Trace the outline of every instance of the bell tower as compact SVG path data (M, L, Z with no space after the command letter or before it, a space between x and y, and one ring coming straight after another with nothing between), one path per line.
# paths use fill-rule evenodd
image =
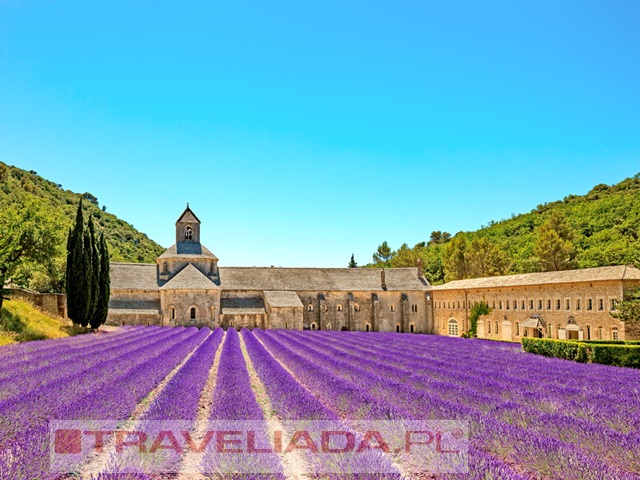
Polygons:
M189 249L192 249L194 244L196 245L200 244L200 221L190 208L187 202L187 207L176 222L176 242L179 251L181 245L185 246Z

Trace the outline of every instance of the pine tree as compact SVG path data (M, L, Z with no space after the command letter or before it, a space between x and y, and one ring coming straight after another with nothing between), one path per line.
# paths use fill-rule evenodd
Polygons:
M468 244L466 238L463 234L457 234L450 242L446 244L443 255L443 264L445 275L445 281L451 281L469 278L470 268L466 256Z
M537 230L538 238L534 248L534 254L537 256L540 267L545 271L554 271L570 269L573 265L574 247L573 242L575 234L561 212L555 211L543 225Z
M74 324L82 324L87 315L86 292L86 286L87 282L85 274L84 261L84 248L83 239L84 225L82 205L82 200L80 200L77 211L75 225L70 231L67 243L67 260L65 280L67 299L67 314Z
M98 245L100 263L99 272L98 291L95 310L91 320L91 327L95 329L100 327L100 325L104 324L107 318L110 294L110 268L108 248L102 232L99 238Z
M373 255L373 259L376 266L389 266L389 262L393 256L394 253L388 245L385 240L381 245L378 246L377 251Z
M348 266L350 268L357 268L357 262L355 261L354 254L352 254Z

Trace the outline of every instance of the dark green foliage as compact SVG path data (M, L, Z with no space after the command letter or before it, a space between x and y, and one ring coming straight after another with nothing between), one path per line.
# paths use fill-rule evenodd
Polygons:
M381 267L386 267L390 266L389 261L394 254L388 245L388 244L385 240L377 249L377 250L373 255L373 260L376 266Z
M640 321L640 287L638 287L625 292L623 301L618 303L616 307L616 311L610 312L611 315L624 321Z
M164 250L161 246L152 241L145 235L137 231L130 225L96 206L97 200L92 194L78 194L64 189L58 184L47 180L35 174L0 162L0 212L14 212L21 209L27 200L38 205L46 224L56 223L57 231L51 238L55 251L49 255L36 261L21 262L11 277L15 285L40 291L61 292L64 283L66 256L65 252L64 235L74 224L79 200L85 196L90 200L83 203L84 218L93 217L97 231L103 232L113 261L122 262L153 262Z
M89 253L91 271L90 280L90 292L91 290L88 322L91 323L96 313L99 296L99 286L101 262L100 263L99 248L95 233L95 229L92 217L90 216L88 221L88 225L85 234L89 241Z
M550 246L561 247L556 250L560 259L568 257L568 263L559 262L559 266L575 268L586 268L613 265L640 264L640 174L612 186L598 185L584 196L569 195L562 200L542 205L528 213L514 216L506 220L488 222L488 226L474 232L459 232L451 241L446 241L445 233L433 232L426 246L421 242L415 247L422 260L425 277L433 284L442 284L447 270L447 280L473 277L483 275L483 268L474 270L467 256L468 245L475 239L484 239L497 250L498 272L505 268L505 273L526 273L539 271L545 268L533 250L539 241L541 226L549 221L551 226L556 225L556 232L562 243L550 240L553 234L548 233L546 240ZM384 266L395 267L397 253L384 243L391 255L384 259ZM367 267L381 267L374 253L374 263ZM563 218L564 222L558 222L557 218ZM456 237L458 242L451 245ZM542 253L546 248L537 250ZM464 237L465 243L459 237Z
M623 367L640 368L640 342L581 341L571 341L550 339L522 338L523 348L526 352L582 362L603 364Z
M101 234L98 242L99 258L99 276L97 288L97 296L94 311L90 323L91 327L94 329L105 323L107 317L110 293L110 275L109 254L107 245L103 235Z
M475 337L477 334L477 322L480 316L489 315L492 310L486 302L483 301L476 304L471 308L469 316L470 324L470 330L467 335L471 338Z
M355 261L354 254L352 254L348 265L349 268L357 268L357 262Z

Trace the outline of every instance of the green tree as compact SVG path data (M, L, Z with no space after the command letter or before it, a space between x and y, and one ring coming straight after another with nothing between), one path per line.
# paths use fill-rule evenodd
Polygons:
M471 308L469 316L470 324L469 337L472 338L477 335L477 323L481 315L482 316L489 315L492 310L485 301L483 301L476 304Z
M611 311L610 314L614 317L626 322L640 322L640 287L637 287L626 292L622 301L618 303L615 311Z
M429 239L428 245L432 245L443 244L448 243L451 239L451 234L447 232L437 231L433 231L430 236L430 241Z
M467 240L463 233L459 233L446 245L443 254L443 264L445 275L445 281L450 281L468 278L470 270L466 257L467 246Z
M109 254L107 244L103 234L101 232L98 243L97 248L99 252L99 277L97 289L97 297L94 312L89 323L93 329L96 329L105 323L108 313L109 300L110 296L110 271Z
M357 262L355 261L354 254L352 254L348 266L350 268L357 268Z
M473 278L502 275L508 272L509 268L509 263L507 255L493 243L489 241L485 236L481 238L474 238L468 245L467 251L465 253L466 263L468 266L468 277Z
M20 197L17 202L0 211L0 312L2 308L3 300L7 298L6 284L13 276L22 263L27 261L42 262L55 255L57 242L59 242L59 227L56 221L46 216L41 204L27 197Z
M90 257L90 268L91 272L90 277L90 302L88 319L89 323L93 323L93 319L97 312L97 305L99 297L99 284L101 275L100 268L101 268L99 246L97 243L94 224L92 216L89 217L86 233L88 240L88 247L89 249L87 253Z
M379 245L376 251L373 255L373 260L377 267L384 267L384 266L388 267L390 261L393 256L393 253L391 249L385 240L381 245Z
M537 230L537 240L534 247L534 253L538 259L540 267L545 271L554 271L570 269L573 265L573 259L575 250L573 242L575 234L569 225L564 216L559 210L555 210L551 215L547 221Z
M82 198L78 205L75 224L69 235L67 245L67 262L65 279L67 299L67 312L70 319L76 324L87 326L91 307L91 279L90 260L91 250L85 241L85 233L82 203Z

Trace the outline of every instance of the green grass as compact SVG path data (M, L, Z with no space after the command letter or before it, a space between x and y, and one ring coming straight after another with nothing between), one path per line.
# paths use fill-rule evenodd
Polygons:
M75 326L68 320L56 317L43 312L27 302L20 300L8 300L4 302L0 318L0 345L29 341L56 338L60 338L86 332L90 330Z

